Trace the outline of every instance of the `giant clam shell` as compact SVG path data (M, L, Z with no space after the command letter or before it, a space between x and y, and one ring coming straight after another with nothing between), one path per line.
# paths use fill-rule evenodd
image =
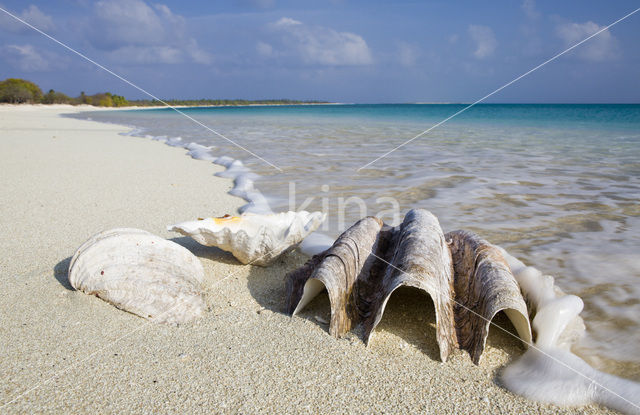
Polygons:
M296 212L290 211L285 213L273 214L258 214L246 213L239 216L229 216L185 222L170 226L166 229L191 237L202 245L213 246L232 253L241 263L266 266L283 253L291 249L301 242L305 237L317 229L324 220L326 215L319 212L310 213L305 211Z
M526 305L519 287L499 249L469 232L458 231L444 235L436 217L426 210L415 209L408 212L402 224L394 228L387 226L378 218L368 217L359 221L341 235L329 249L313 257L303 266L287 275L287 310L292 315L298 312L317 294L326 287L331 305L330 334L336 337L343 335L357 323L361 323L366 344L381 319L387 302L392 293L401 286L409 286L424 290L432 298L436 311L436 334L442 361L446 361L450 353L457 348L468 351L474 363L478 364L485 345L490 321L502 309L512 321L522 340L527 344L532 340Z
M468 351L474 363L478 363L485 346L491 320L500 311L504 311L516 330L521 340L527 345L531 343L532 336L527 307L519 285L500 249L471 232L458 230L445 235L451 250L454 266L455 280L454 278L456 328L461 349Z
M202 291L203 268L198 258L182 246L142 230L127 228L121 228L102 232L93 236L78 248L71 261L68 276L70 284L76 289L90 295L95 295L121 309L159 323L179 324L187 322L201 315L205 307Z

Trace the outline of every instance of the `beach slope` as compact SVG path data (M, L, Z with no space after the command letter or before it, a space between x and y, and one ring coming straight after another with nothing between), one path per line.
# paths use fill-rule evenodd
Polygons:
M328 335L329 306L326 296L318 297L295 319L284 315L285 275L307 259L294 251L267 268L242 266L230 255L167 232L164 226L186 220L235 212L245 201L228 195L232 181L212 176L222 167L185 157L185 150L145 139L117 135L128 128L60 117L83 109L63 106L0 106L0 145L2 197L0 201L0 275L3 293L0 297L0 363L1 372L0 411L6 413L132 412L137 413L239 413L359 413L363 412L486 413L607 413L600 407L564 408L530 402L503 389L495 381L501 367L523 353L523 347L509 335L492 328L481 364L475 367L467 355L460 352L441 364L435 338L433 307L428 297L409 289L394 293L368 349L354 333L339 341ZM177 327L152 324L95 298L73 290L67 283L68 260L78 246L96 232L115 227L137 227L184 244L202 260L209 310L195 323ZM496 323L510 327L503 317Z

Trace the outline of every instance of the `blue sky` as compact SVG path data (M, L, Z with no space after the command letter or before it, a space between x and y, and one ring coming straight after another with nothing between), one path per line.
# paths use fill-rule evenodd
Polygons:
M483 2L465 1L247 0L211 1L86 0L36 1L0 0L1 6L161 98L275 98L314 99L344 102L471 102L483 96L601 28L639 7L638 1L501 1ZM640 102L640 12L490 98L487 102ZM52 88L76 97L81 90L91 94L107 90L131 98L144 98L143 94L0 12L0 78L19 77L33 80L45 90Z

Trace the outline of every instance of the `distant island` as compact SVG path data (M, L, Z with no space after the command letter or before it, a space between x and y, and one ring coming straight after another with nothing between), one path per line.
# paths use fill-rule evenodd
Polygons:
M24 104L55 104L88 105L99 107L125 107L129 106L148 107L165 106L165 103L174 106L233 106L256 105L285 105L318 104L329 103L325 101L304 101L285 99L251 100L241 99L168 99L163 102L156 100L128 100L124 97L108 92L87 95L83 90L78 97L70 97L64 93L55 91L51 88L45 95L37 84L27 80L15 78L9 78L0 82L0 103Z

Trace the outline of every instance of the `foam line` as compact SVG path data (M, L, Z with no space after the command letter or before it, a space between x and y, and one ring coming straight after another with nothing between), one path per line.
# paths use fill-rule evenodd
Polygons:
M185 145L183 142L181 137L172 137L174 138L170 138L166 139L165 143L170 146L175 147L181 147L185 148L189 145Z
M139 128L132 127L132 130L120 134L126 136L135 136L149 139L161 142L173 147L181 147L187 150L186 154L195 159L209 161L215 164L225 167L224 171L214 174L219 177L233 179L234 185L228 194L245 199L248 203L238 209L239 213L243 213L247 212L265 214L273 213L268 201L260 191L255 188L254 183L260 176L253 172L240 161L228 156L214 156L211 151L216 147L210 146L206 146L193 142L186 143L181 137L154 136L145 134L146 130Z
M205 146L192 142L185 147L188 150L187 154L191 157L195 159L208 161L213 162L218 158L211 154L211 150L215 147L211 146Z

